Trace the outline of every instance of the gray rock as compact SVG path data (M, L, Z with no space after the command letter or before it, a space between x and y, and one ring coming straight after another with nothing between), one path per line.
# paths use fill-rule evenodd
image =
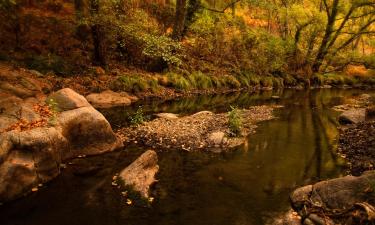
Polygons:
M85 98L69 88L64 88L52 94L47 98L46 102L50 104L51 99L53 99L53 101L57 103L58 108L62 111L70 110L75 109L82 107L86 107L91 106Z
M124 92L117 93L110 90L105 91L100 93L96 93L90 94L85 98L96 108L107 108L119 106L126 106L132 104L130 103L138 100L138 98L137 97L131 96Z
M157 165L158 159L156 152L152 150L149 150L144 153L137 159L131 164L120 172L119 178L127 185L132 187L136 191L140 193L142 197L147 198L149 197L150 187L155 181L155 176L159 169L159 166Z
M351 109L343 112L339 117L339 123L342 124L354 124L365 121L366 117L366 109L364 108L358 108L356 109Z

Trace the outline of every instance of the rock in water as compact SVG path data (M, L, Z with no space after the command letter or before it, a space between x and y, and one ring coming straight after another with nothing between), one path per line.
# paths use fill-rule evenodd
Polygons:
M171 113L159 113L154 115L158 117L158 118L173 119L177 119L179 118L177 114Z
M357 203L369 201L371 202L375 200L375 193L371 190L372 186L375 181L375 171L369 171L358 177L350 176L343 177L319 182L311 186L310 185L296 189L291 195L291 199L293 207L298 210L304 207L309 200L316 205L320 206L324 209L346 209L350 208Z
M138 100L138 98L137 97L131 96L124 92L117 93L110 90L105 91L100 93L96 93L90 94L85 98L96 108L107 108L121 106L126 106L132 104L130 103Z
M366 117L366 109L364 108L359 108L357 109L352 109L345 111L339 116L339 120L340 124L354 124L365 121Z
M159 166L157 165L158 159L157 154L154 150L149 150L144 153L137 159L131 164L123 170L121 172L119 177L125 184L130 186L136 191L140 193L142 197L147 198L149 197L149 193L150 187L155 181L155 174L159 171Z

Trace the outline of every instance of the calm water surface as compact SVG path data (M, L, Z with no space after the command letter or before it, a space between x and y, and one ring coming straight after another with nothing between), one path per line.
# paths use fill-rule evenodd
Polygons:
M120 108L103 112L115 128L128 124L127 119L141 104L145 113L151 115L156 112L172 112L186 115L203 110L211 110L217 112L226 112L231 104L240 107L264 104L281 104L286 106L276 112L277 119L260 123L256 134L249 137L246 145L233 152L220 154L202 153L189 153L181 151L158 152L160 169L157 182L152 193L157 197L152 205L148 206L135 200L132 206L126 206L126 199L122 198L118 190L111 186L112 176L128 165L146 149L130 147L100 156L72 160L67 167L58 178L43 186L39 192L0 207L0 220L2 225L117 225L232 225L268 224L269 220L285 211L289 207L288 194L297 186L341 175L343 161L335 155L337 132L337 113L331 110L332 106L342 103L343 97L357 95L365 92L358 90L315 90L305 91L285 90L257 93L238 93L225 95L201 96L169 101L149 101L141 102L131 108ZM281 99L271 98L276 95Z

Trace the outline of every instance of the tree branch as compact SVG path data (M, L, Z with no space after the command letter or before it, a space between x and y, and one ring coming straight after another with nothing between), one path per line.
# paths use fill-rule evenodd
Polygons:
M207 10L210 11L219 13L223 13L229 8L233 6L237 3L241 1L242 0L236 0L230 3L221 10L210 8L206 7L202 5L201 6L202 8Z

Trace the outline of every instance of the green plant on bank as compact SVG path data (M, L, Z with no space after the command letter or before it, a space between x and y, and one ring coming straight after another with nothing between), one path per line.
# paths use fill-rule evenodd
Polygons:
M57 124L57 115L59 111L58 103L52 98L48 100L47 104L52 113L52 114L49 118L49 119L48 123L53 126Z
M136 92L140 92L148 90L151 90L152 92L156 92L160 89L157 79L152 78L150 79L143 78L142 75L126 76L124 75L118 78L118 80L119 84L116 89L119 89L125 91L136 93Z
M129 116L130 123L133 125L138 125L143 123L147 120L146 119L144 115L142 107L140 106L135 113L131 116Z
M230 105L231 110L228 113L228 124L229 128L230 136L239 136L241 135L242 121L239 110L238 108L231 106Z

